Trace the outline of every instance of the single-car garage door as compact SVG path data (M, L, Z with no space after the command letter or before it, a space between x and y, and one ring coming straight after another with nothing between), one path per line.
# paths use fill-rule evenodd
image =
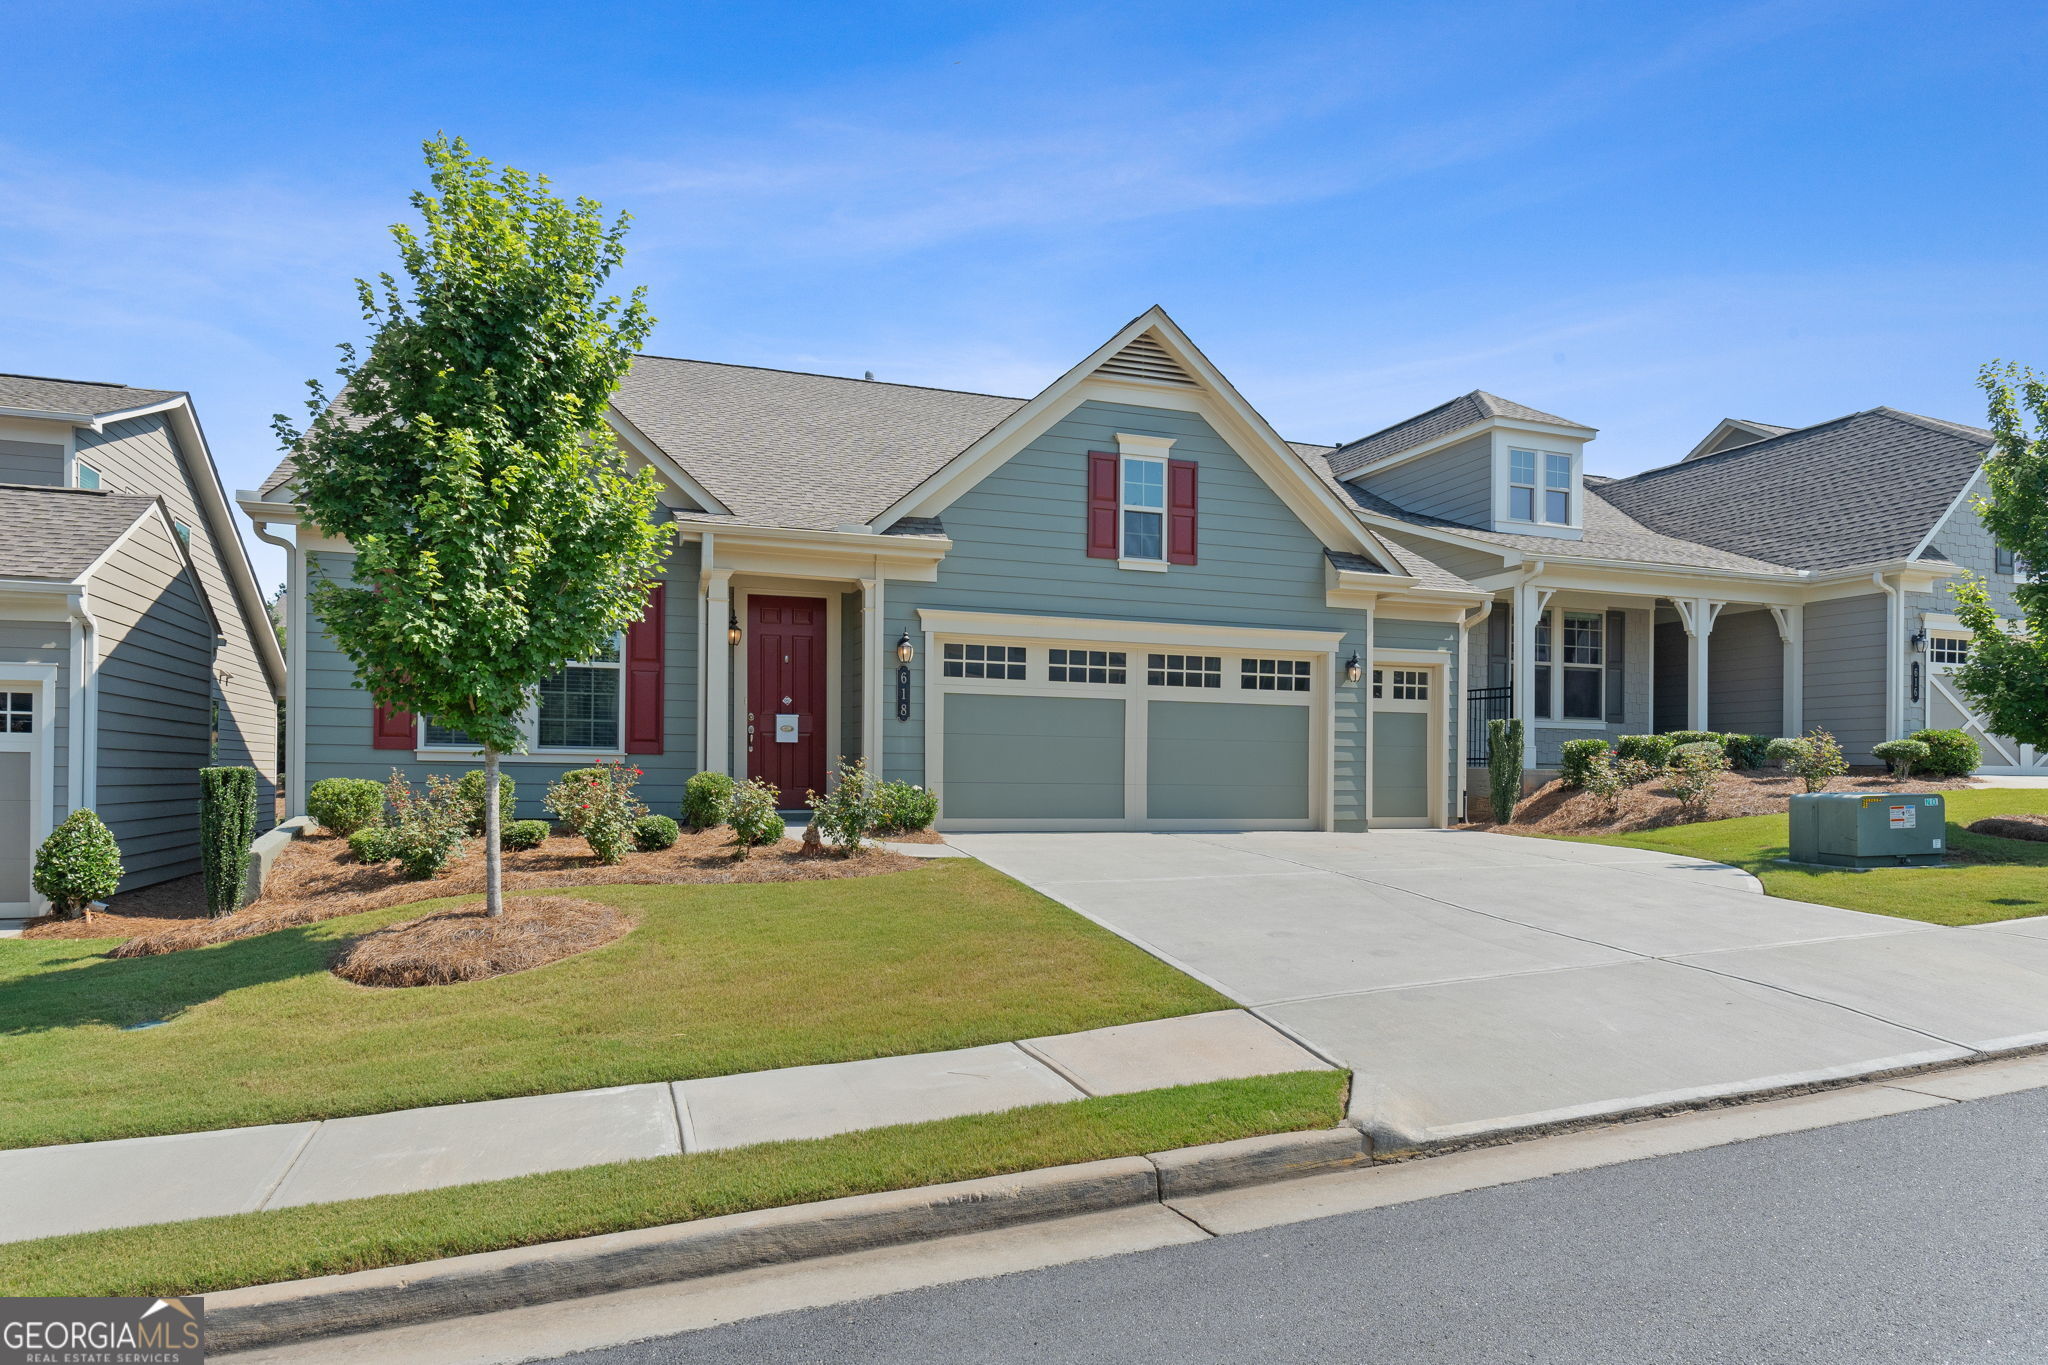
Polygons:
M1309 816L1310 706L1153 700L1148 703L1146 788L1148 817L1157 820L1274 821L1306 820Z
M943 815L954 820L1118 820L1125 817L1125 705L1121 699L992 694L961 692L947 696L944 710Z

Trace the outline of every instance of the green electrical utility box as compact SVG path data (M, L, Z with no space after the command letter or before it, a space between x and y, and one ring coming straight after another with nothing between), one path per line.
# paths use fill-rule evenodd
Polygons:
M1794 862L1856 868L1939 865L1944 859L1945 801L1939 794L1878 794L1825 793L1795 795L1790 798L1789 857Z

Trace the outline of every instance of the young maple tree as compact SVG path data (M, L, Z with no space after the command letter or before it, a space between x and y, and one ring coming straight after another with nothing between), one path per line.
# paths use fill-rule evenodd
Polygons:
M1972 574L1952 587L1959 618L1974 634L1967 661L1956 670L1953 679L1983 715L1988 730L2039 748L2048 748L2048 580L2041 576L2048 571L2048 381L2030 369L1997 363L1983 367L1978 380L1989 396L1990 423L1995 443L1984 469L1989 494L1976 500L1982 524L2022 567L2012 594L2021 618L2006 621L1993 606L1986 581Z
M483 750L486 792L497 792L500 757L524 748L519 719L541 681L570 663L595 656L644 612L646 588L668 553L669 530L653 521L658 483L651 469L630 474L605 421L610 398L652 325L640 289L626 301L599 294L624 257L625 214L606 225L598 202L557 198L546 178L494 165L454 138L424 144L433 190L411 196L424 228L392 227L407 288L388 274L355 284L371 334L365 355L344 343L336 400L311 380L310 423L302 433L280 415L274 425L295 459L298 497L310 525L348 542L355 561L347 577L318 574L307 599L377 702L463 732ZM485 801L489 915L503 911L499 801Z

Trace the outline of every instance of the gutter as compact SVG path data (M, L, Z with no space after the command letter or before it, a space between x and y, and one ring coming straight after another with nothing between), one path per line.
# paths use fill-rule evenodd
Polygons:
M249 503L243 504L257 539L285 551L287 568L286 609L289 614L287 641L280 649L284 660L286 752L283 756L287 812L294 817L304 810L306 713L304 669L292 666L291 652L304 647L306 620L303 557L296 540L286 540L270 531L271 522L258 519Z
M1904 637L1904 593L1886 581L1883 570L1871 572L1871 579L1887 597L1885 644L1885 735L1888 740L1900 737L1902 720L1901 679L1903 660L1900 647Z
M97 679L99 626L88 601L88 590L82 578L78 583L66 585L66 607L74 622L69 699L69 804L72 811L93 807L96 801L97 771Z

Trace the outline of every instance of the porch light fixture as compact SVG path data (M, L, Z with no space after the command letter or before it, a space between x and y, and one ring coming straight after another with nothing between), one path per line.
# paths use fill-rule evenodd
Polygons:
M909 634L906 628L902 633L895 647L895 655L900 664L907 665L914 661L915 651Z
M1924 650L1928 637L1928 631L1923 627L1915 632L1910 638L1910 645L1913 652L1918 653Z
M1359 655L1355 651L1345 665L1345 675L1347 682L1356 683L1361 680L1363 670Z
M742 642L742 629L737 619L736 612L729 612L728 633L729 646L737 647Z

